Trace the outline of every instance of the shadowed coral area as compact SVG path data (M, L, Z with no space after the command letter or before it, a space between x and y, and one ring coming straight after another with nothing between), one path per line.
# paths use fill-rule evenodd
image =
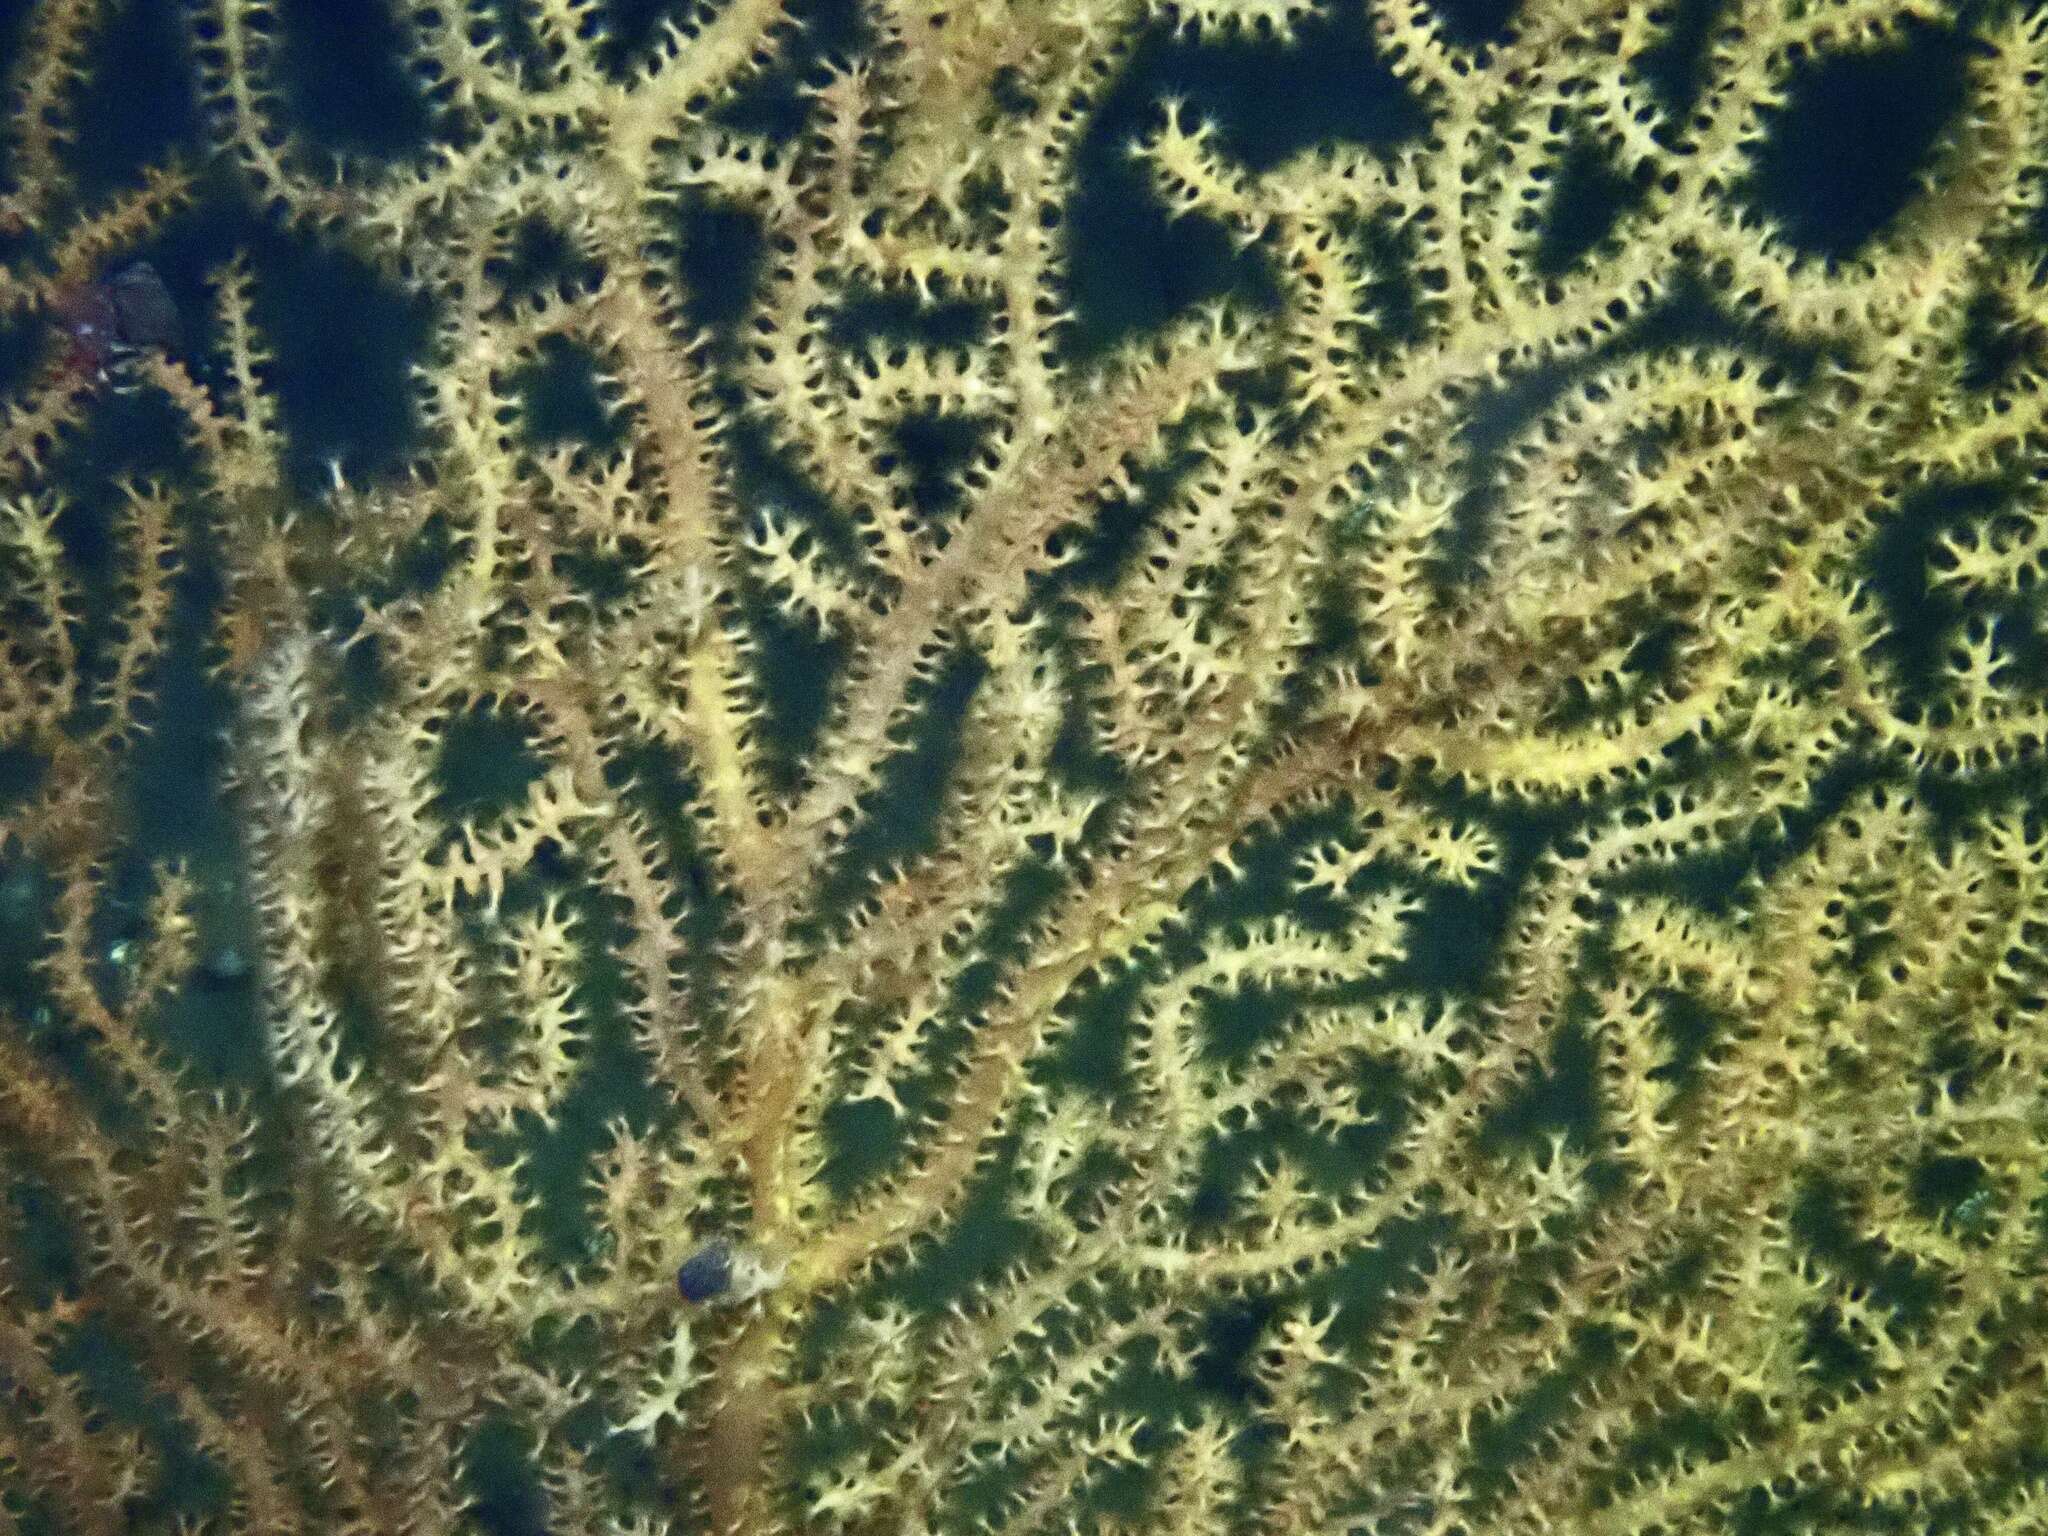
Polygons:
M2048 20L2034 7L1921 0L1179 0L21 0L0 7L9 89L0 159L0 1531L339 1533L1678 1533L2047 1529L2048 830L2043 821Z

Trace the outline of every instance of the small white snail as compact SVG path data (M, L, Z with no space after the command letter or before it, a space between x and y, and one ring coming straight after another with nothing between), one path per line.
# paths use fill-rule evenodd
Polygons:
M677 1270L677 1287L684 1300L696 1304L741 1302L751 1299L778 1285L786 1271L786 1265L770 1263L751 1250L719 1239L700 1246Z

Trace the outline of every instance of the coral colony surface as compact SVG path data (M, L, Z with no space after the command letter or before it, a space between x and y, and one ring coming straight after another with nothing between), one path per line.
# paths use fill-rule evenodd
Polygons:
M701 10L640 0L26 0L6 7L0 181L0 1533L1208 1533L1347 1536L2048 1531L2048 830L2040 810L2048 710L2048 11L1932 0L724 0Z

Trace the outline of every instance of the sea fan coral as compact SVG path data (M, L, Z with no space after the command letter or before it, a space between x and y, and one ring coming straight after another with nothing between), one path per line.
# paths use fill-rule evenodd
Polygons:
M2046 834L2039 821L2047 307L2039 260L2048 19L1999 5L1524 3L1497 27L1419 3L722 0L658 28L624 0L391 0L351 26L317 5L206 0L175 47L134 48L158 8L43 0L16 46L0 307L12 327L0 496L0 1527L50 1531L1628 1532L2042 1523ZM70 364L65 302L148 259L186 323L122 362L119 392ZM190 64L194 133L164 150L88 91ZM1878 98L1859 193L1793 188L1818 118ZM1289 123L1262 110L1279 81L1306 88Z

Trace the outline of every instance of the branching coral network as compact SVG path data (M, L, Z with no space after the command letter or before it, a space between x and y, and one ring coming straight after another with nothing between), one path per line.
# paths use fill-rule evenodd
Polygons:
M1483 43L1416 3L877 0L839 9L723 0L630 47L598 0L394 0L387 11L426 125L411 152L330 156L294 119L291 5L207 0L184 19L206 143L109 187L76 171L80 102L123 6L44 0L20 23L6 144L0 307L16 338L0 455L0 1530L1479 1533L2045 1528L2048 829L2040 819L2048 312L2041 253L2048 20L2028 7L1907 2L1525 3ZM412 373L416 450L392 470L305 475L264 297L278 248L343 252L426 318ZM1816 250L1758 190L1778 129L1814 78L1925 47L1953 60L1958 95L1902 204L1850 250ZM1352 24L1405 130L1254 158L1196 94L1159 93L1144 133L1099 154L1101 114L1163 48L1280 57ZM1074 208L1103 165L1257 279L1116 336L1079 309ZM118 348L89 376L55 319L223 197L251 236L180 291L186 337ZM172 691L221 711L227 896L141 808ZM259 1060L208 1059L207 978L247 974ZM152 472L107 485L95 443L148 419L176 428ZM537 380L582 379L592 429L544 430ZM222 956L209 902L247 907L248 954ZM1575 185L1609 205L1567 236Z

